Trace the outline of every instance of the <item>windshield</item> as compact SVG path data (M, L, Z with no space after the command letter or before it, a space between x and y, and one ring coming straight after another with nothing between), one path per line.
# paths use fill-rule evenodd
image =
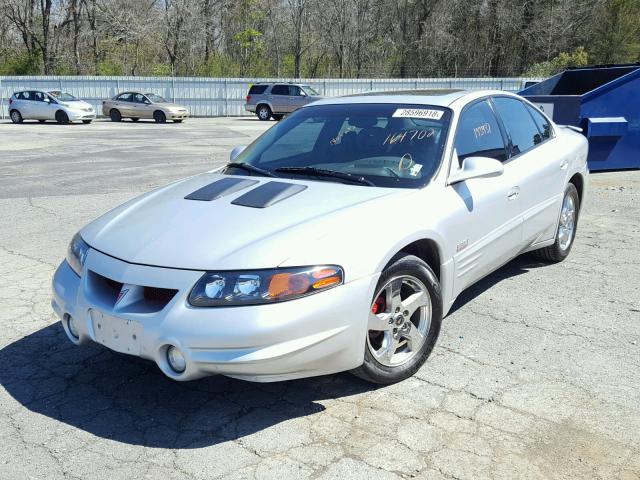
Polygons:
M301 89L309 96L319 96L319 94L315 89L310 86L308 86L304 85L306 86L301 86Z
M156 94L150 93L145 93L146 96L151 102L156 103L167 103L167 101L162 97Z
M64 102L67 101L75 101L78 99L77 98L70 94L65 92L55 91L51 91L47 93L56 99L56 100Z
M429 182L440 165L451 115L447 108L422 105L388 104L340 104L312 106L299 109L283 121L272 127L242 152L233 162L247 163L283 177L300 178L305 172L286 172L287 167L310 167L362 177L376 186L407 188L418 188ZM338 178L320 178L316 176L313 180L332 181L342 181ZM233 167L228 167L229 173L236 173ZM246 175L246 168L236 174Z

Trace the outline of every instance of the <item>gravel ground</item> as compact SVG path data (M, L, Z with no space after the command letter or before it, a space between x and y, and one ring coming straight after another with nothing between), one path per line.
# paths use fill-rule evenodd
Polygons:
M181 125L167 125L97 122L91 125L0 125L0 449L0 478L154 479L269 478L371 479L596 478L640 479L640 172L593 174L575 245L567 262L546 266L527 257L518 258L464 293L444 322L440 339L429 362L413 378L391 387L374 387L345 374L274 384L252 384L217 376L185 384L168 381L154 364L97 347L75 348L67 340L50 307L50 279L73 233L100 213L148 189L213 167L226 160L231 145L246 144L269 125L250 119L192 119Z

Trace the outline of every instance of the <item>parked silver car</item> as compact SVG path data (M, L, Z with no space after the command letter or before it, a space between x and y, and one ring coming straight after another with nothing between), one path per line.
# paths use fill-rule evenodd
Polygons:
M285 83L259 83L261 84L252 85L246 98L245 110L256 114L260 120L266 121L272 118L275 120L281 120L285 114L288 114L305 105L322 98L315 89L308 85Z
M96 118L96 112L92 105L75 97L68 93L57 90L44 91L40 90L25 90L14 93L9 101L9 109L10 117L13 123L21 123L25 120L37 120L42 123L48 120L54 120L61 124L65 124L78 120L88 124Z

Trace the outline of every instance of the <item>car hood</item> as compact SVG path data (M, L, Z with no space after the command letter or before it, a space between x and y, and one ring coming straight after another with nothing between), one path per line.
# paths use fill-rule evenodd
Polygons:
M344 215L360 215L361 207L391 196L403 196L408 190L348 185L332 182L256 177L231 176L214 173L206 173L168 185L125 203L104 215L81 230L81 235L90 246L106 254L133 263L175 268L201 270L257 268L272 268L310 248L329 232L336 233L339 219L342 226L345 221ZM222 179L224 183L245 182L233 187L236 191L224 192L220 198L208 199L216 194L206 190L219 186ZM274 197L274 183L278 190L286 190Z
M75 100L77 101L73 101L61 102L62 105L68 108L73 109L78 109L89 108L93 106L87 102L80 100Z
M173 110L182 109L186 110L185 106L172 103L157 103L158 106L168 110Z

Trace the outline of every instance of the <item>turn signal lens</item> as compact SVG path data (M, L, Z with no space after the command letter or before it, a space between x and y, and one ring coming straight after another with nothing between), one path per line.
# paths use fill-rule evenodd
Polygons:
M310 285L310 281L307 275L303 273L298 274L286 273L279 273L274 275L273 276L269 284L268 292L270 298L277 298L285 296L305 294L308 290Z

